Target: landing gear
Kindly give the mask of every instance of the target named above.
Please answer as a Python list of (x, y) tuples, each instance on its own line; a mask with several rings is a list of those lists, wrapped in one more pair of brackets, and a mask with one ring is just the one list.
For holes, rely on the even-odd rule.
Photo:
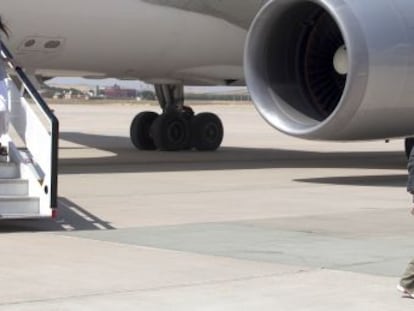
[(188, 150), (194, 148), (201, 151), (214, 151), (220, 147), (223, 137), (223, 126), (221, 121), (217, 115), (210, 113), (202, 113), (195, 115), (191, 107), (184, 106), (184, 90), (183, 85), (155, 85), (155, 88), (159, 103), (163, 111), (161, 115), (151, 112), (143, 112), (137, 115), (132, 122), (130, 130), (131, 140), (135, 147), (140, 150), (156, 150), (171, 151)]
[(184, 117), (183, 113), (169, 112), (161, 115), (155, 120), (152, 126), (152, 137), (157, 148), (164, 151), (177, 151), (182, 150), (189, 149), (191, 137), (190, 126), (189, 120)]
[(205, 151), (216, 150), (221, 144), (223, 137), (224, 132), (222, 123), (220, 119), (214, 114), (210, 113), (200, 113), (193, 118), (192, 123), (192, 143), (195, 148), (200, 151)]
[(156, 150), (156, 145), (155, 145), (150, 132), (151, 127), (154, 122), (159, 116), (156, 112), (141, 112), (134, 118), (131, 124), (130, 131), (130, 137), (133, 144), (137, 149), (142, 150)]

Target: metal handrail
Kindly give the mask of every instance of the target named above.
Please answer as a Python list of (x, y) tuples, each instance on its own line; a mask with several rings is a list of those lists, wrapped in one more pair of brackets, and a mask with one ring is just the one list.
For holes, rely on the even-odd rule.
[(58, 151), (59, 129), (59, 121), (47, 104), (40, 95), (24, 71), (23, 68), (16, 63), (11, 53), (4, 43), (4, 42), (0, 40), (0, 47), (1, 57), (16, 74), (23, 86), (34, 102), (44, 114), (50, 123), (51, 131), (51, 141), (52, 145), (51, 152), (51, 173), (50, 196), (51, 200), (50, 205), (51, 208), (57, 208), (58, 190)]

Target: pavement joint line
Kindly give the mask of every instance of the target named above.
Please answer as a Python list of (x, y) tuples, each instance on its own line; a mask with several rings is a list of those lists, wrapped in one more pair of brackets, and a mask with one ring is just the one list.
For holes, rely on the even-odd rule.
[(55, 297), (46, 299), (36, 299), (24, 301), (15, 301), (0, 303), (0, 307), (7, 306), (14, 306), (28, 304), (35, 304), (39, 303), (65, 300), (72, 299), (81, 299), (111, 295), (121, 295), (125, 294), (155, 292), (167, 290), (181, 289), (195, 287), (203, 287), (207, 286), (225, 284), (264, 279), (269, 279), (289, 275), (294, 275), (308, 273), (315, 273), (324, 269), (301, 268), (295, 271), (276, 273), (252, 276), (241, 277), (237, 278), (222, 280), (214, 280), (203, 282), (184, 283), (180, 284), (145, 288), (132, 289), (128, 289), (116, 291), (104, 291), (87, 294)]
[(390, 262), (392, 262), (399, 259), (403, 259), (406, 257), (396, 256), (386, 259), (388, 258), (383, 258), (382, 260), (374, 261), (358, 262), (350, 264), (337, 265), (333, 265), (325, 267), (324, 269), (333, 270), (341, 270), (344, 268), (358, 267), (373, 264), (380, 264)]

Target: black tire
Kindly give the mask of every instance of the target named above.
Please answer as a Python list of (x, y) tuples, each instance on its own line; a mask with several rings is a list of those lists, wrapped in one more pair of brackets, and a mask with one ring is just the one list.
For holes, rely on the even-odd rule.
[(142, 112), (136, 115), (131, 124), (130, 129), (130, 137), (133, 144), (137, 149), (142, 150), (155, 150), (156, 147), (150, 133), (150, 130), (153, 123), (159, 116), (156, 112)]
[(200, 113), (193, 118), (192, 123), (192, 144), (197, 150), (202, 151), (212, 151), (217, 150), (220, 146), (222, 142), (224, 134), (223, 126), (221, 121), (219, 117), (212, 113)]
[(411, 154), (412, 149), (414, 146), (414, 138), (412, 137), (408, 138), (406, 138), (405, 141), (405, 152), (407, 159), (410, 157), (410, 152)]
[(154, 140), (155, 146), (159, 149), (165, 151), (174, 151), (183, 150), (187, 149), (191, 142), (190, 123), (182, 114), (178, 113), (166, 113), (159, 116), (154, 122), (151, 129), (152, 136)]

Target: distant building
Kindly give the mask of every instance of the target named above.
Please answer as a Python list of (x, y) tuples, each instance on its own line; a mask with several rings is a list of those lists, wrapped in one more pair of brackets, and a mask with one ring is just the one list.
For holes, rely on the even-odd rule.
[(137, 98), (138, 94), (137, 90), (135, 89), (124, 89), (119, 86), (120, 85), (115, 84), (114, 86), (110, 87), (106, 87), (105, 89), (101, 90), (101, 94), (103, 95), (107, 98)]

